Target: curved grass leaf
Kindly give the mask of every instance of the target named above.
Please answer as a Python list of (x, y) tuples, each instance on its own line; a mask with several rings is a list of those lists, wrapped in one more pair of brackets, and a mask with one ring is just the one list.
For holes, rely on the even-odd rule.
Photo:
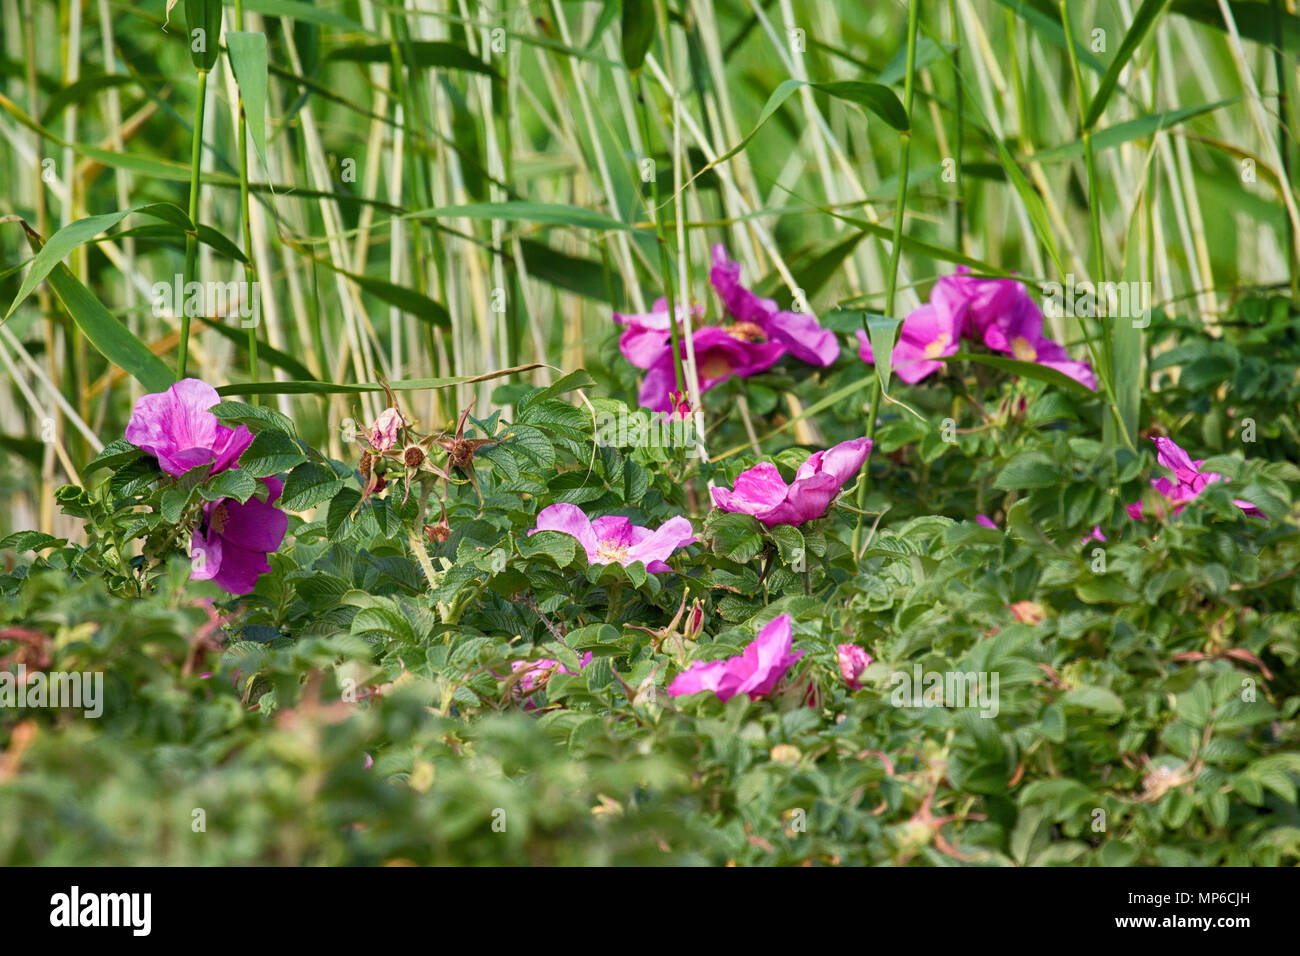
[(525, 201), (502, 202), (438, 207), (407, 213), (400, 218), (436, 221), (440, 219), (462, 218), (512, 221), (590, 229), (631, 231), (633, 227), (596, 211), (580, 207)]
[(1167, 4), (1170, 0), (1145, 0), (1137, 11), (1115, 56), (1108, 67), (1086, 113), (1083, 123), (1084, 129), (1091, 129), (1103, 113), (1116, 87), (1121, 73)]
[[(1238, 96), (1209, 103), (1146, 115), (1095, 131), (1091, 138), (1094, 153), (1139, 139), (1147, 138), (1162, 130), (1173, 128), (1189, 119), (1208, 113), (1240, 101), (1242, 97)], [(1058, 162), (1079, 157), (1085, 153), (1081, 139), (1036, 152), (1032, 157), (1034, 163)]]
[[(168, 203), (150, 203), (111, 213), (88, 217), (71, 223), (57, 231), (41, 246), (14, 300), (3, 318), (8, 319), (20, 305), (52, 270), (76, 249), (118, 223), (134, 211), (153, 216), (187, 231), (194, 231), (187, 214), (178, 207)], [(29, 235), (36, 235), (29, 230)]]
[(1014, 374), (1018, 376), (1030, 378), (1071, 390), (1079, 394), (1091, 397), (1097, 394), (1080, 382), (1055, 369), (1032, 362), (1023, 361), (990, 354), (958, 352), (950, 356), (938, 358), (944, 362), (971, 361)]
[[(444, 41), (411, 41), (397, 46), (407, 68), (436, 68), (460, 70), (474, 72), (500, 80), (501, 76), (495, 68), (476, 57), (464, 47)], [(386, 44), (352, 45), (336, 48), (329, 53), (328, 60), (361, 63), (391, 63), (393, 47)]]
[[(50, 286), (78, 327), (96, 349), (110, 361), (130, 374), (151, 392), (165, 391), (176, 380), (171, 370), (107, 310), (105, 306), (59, 261), (47, 275)], [(29, 243), (38, 256), (43, 246), (39, 235), (22, 221)]]
[(223, 385), (216, 389), (221, 396), (247, 394), (315, 394), (319, 395), (384, 391), (385, 387), (398, 391), (443, 388), (489, 380), (542, 367), (539, 362), (500, 370), (477, 376), (398, 380), (383, 384), (373, 383), (335, 383), (312, 381), (264, 382)]

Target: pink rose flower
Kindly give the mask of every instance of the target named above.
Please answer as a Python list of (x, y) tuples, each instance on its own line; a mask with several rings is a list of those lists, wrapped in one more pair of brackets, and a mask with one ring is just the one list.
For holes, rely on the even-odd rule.
[(665, 562), (679, 548), (687, 546), (696, 540), (690, 521), (682, 516), (675, 516), (655, 530), (633, 525), (626, 517), (608, 516), (591, 519), (577, 506), (569, 503), (556, 503), (538, 513), (537, 526), (528, 532), (530, 536), (544, 530), (557, 531), (574, 537), (583, 546), (589, 564), (606, 564), (617, 563), (625, 567), (637, 561), (643, 562), (647, 571), (654, 573), (672, 570)]
[[(897, 341), (891, 353), (891, 362), (895, 374), (906, 383), (915, 384), (942, 368), (946, 364), (938, 359), (952, 355), (959, 351), (961, 337), (965, 323), (965, 308), (959, 304), (954, 308), (933, 301), (911, 312), (903, 321)], [(856, 332), (860, 344), (859, 355), (863, 362), (874, 365), (874, 356), (868, 335), (862, 329)]]
[[(1203, 460), (1191, 460), (1188, 454), (1170, 438), (1158, 436), (1152, 438), (1157, 448), (1157, 462), (1174, 473), (1174, 481), (1162, 476), (1151, 480), (1151, 485), (1171, 507), (1172, 514), (1177, 515), (1211, 483), (1229, 480), (1218, 473), (1200, 471)], [(1261, 512), (1250, 502), (1242, 499), (1233, 499), (1233, 503), (1248, 516), (1262, 516)], [(1140, 500), (1126, 506), (1129, 516), (1135, 520), (1143, 519), (1143, 506)], [(1163, 513), (1158, 513), (1158, 517), (1163, 518)]]
[(773, 619), (757, 636), (741, 655), (712, 662), (695, 662), (685, 671), (677, 676), (668, 689), (669, 695), (675, 697), (697, 693), (707, 690), (712, 691), (724, 702), (742, 692), (754, 700), (772, 692), (790, 667), (803, 655), (802, 651), (792, 651), (792, 633), (791, 616), (787, 614)]
[[(721, 384), (733, 376), (748, 377), (767, 370), (785, 354), (785, 347), (775, 342), (760, 340), (762, 333), (756, 326), (738, 326), (725, 327), (709, 326), (693, 332), (692, 341), (700, 394)], [(654, 411), (671, 412), (675, 409), (672, 396), (676, 389), (675, 369), (670, 343), (649, 366), (639, 394), (639, 404)]]
[(864, 649), (857, 645), (849, 643), (837, 645), (837, 657), (842, 677), (851, 690), (858, 690), (863, 686), (858, 679), (866, 668), (872, 663), (872, 658)]
[(222, 401), (214, 387), (198, 379), (188, 378), (175, 383), (164, 392), (144, 395), (136, 403), (124, 434), (129, 442), (157, 458), (162, 471), (178, 477), (199, 466), (210, 463), (212, 475), (234, 466), (239, 456), (253, 441), (253, 434), (242, 425), (232, 429), (223, 425), (209, 409)]
[(861, 468), (871, 449), (872, 440), (861, 438), (843, 442), (830, 449), (816, 452), (799, 467), (794, 483), (787, 485), (773, 464), (763, 462), (741, 473), (736, 479), (733, 491), (718, 486), (710, 489), (714, 504), (726, 512), (750, 514), (769, 527), (781, 524), (799, 525), (824, 515), (834, 497)]
[(211, 580), (233, 595), (247, 594), (254, 589), (258, 577), (272, 570), (266, 557), (280, 546), (287, 530), (288, 516), (273, 505), (282, 492), (282, 483), (276, 478), (262, 478), (269, 492), (265, 503), (252, 496), (243, 504), (230, 497), (203, 505), (203, 517), (191, 540), (192, 580)]
[(840, 345), (833, 332), (822, 327), (815, 316), (808, 313), (780, 310), (774, 300), (759, 297), (740, 283), (740, 264), (730, 260), (723, 246), (717, 244), (713, 249), (713, 264), (710, 274), (710, 281), (722, 300), (726, 310), (740, 323), (751, 323), (761, 328), (769, 339), (782, 345), (791, 355), (809, 364), (824, 366), (832, 365), (840, 354)]
[[(620, 338), (619, 347), (625, 359), (634, 366), (641, 369), (647, 369), (659, 359), (666, 348), (671, 356), (671, 328), (666, 297), (661, 297), (653, 303), (651, 313), (627, 314), (613, 313), (615, 322), (627, 328)], [(677, 322), (680, 328), (686, 314), (686, 307), (680, 304), (675, 309)], [(703, 307), (695, 306), (689, 311), (693, 318), (703, 317)]]

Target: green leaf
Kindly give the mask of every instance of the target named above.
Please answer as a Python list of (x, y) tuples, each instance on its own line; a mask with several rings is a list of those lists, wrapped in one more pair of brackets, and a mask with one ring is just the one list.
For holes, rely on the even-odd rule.
[[(1271, 2), (1244, 2), (1240, 0), (1233, 0), (1227, 3), (1241, 37), (1270, 48), (1275, 46), (1275, 9)], [(1171, 8), (1173, 12), (1226, 32), (1226, 27), (1218, 0), (1175, 0)], [(1300, 18), (1285, 9), (1277, 9), (1276, 13), (1277, 21), (1281, 26), (1281, 49), (1294, 55), (1300, 49)]]
[(629, 72), (636, 73), (642, 68), (645, 58), (653, 41), (655, 32), (655, 13), (653, 0), (622, 0), (621, 9), (621, 19), (622, 35), (621, 48), (624, 62)]
[(28, 551), (38, 551), (50, 548), (63, 546), (67, 543), (66, 539), (55, 537), (46, 533), (35, 531), (19, 531), (0, 539), (0, 551), (11, 550), (21, 553)]
[(401, 218), (408, 218), (434, 221), (459, 218), (512, 221), (600, 230), (631, 231), (633, 227), (596, 211), (575, 206), (525, 201), (506, 201), (436, 207), (404, 214)]
[(1121, 72), (1128, 63), (1169, 0), (1143, 0), (1132, 21), (1119, 48), (1107, 69), (1090, 104), (1083, 122), (1084, 129), (1091, 129), (1104, 112), (1107, 104), (1116, 87)]
[(240, 457), (240, 467), (255, 478), (268, 477), (287, 471), (306, 461), (307, 457), (302, 451), (297, 441), (281, 431), (268, 429), (257, 434), (253, 441)]
[(753, 128), (740, 142), (708, 165), (706, 169), (720, 165), (739, 153), (796, 90), (805, 85), (866, 108), (882, 118), (887, 124), (900, 131), (908, 130), (907, 114), (893, 90), (881, 84), (850, 81), (827, 83), (815, 83), (794, 79), (786, 79), (774, 90), (763, 107)]
[(1099, 686), (1081, 685), (1066, 692), (1060, 699), (1061, 706), (1074, 707), (1090, 710), (1109, 716), (1121, 716), (1124, 712), (1124, 705), (1120, 697), (1110, 690)]
[(902, 323), (902, 319), (889, 317), (866, 312), (865, 318), (877, 375), (880, 379), (882, 392), (887, 394), (892, 374), (892, 352), (898, 330)]
[(715, 553), (738, 563), (748, 562), (764, 550), (764, 540), (760, 526), (756, 519), (749, 515), (718, 512), (714, 512), (706, 522), (706, 532), (710, 539), (712, 549)]
[(264, 33), (231, 31), (225, 37), (229, 60), (237, 82), (244, 108), (248, 133), (264, 169), (268, 167), (266, 156), (266, 106), (268, 74), (267, 40)]
[(1110, 603), (1121, 604), (1135, 602), (1138, 597), (1137, 593), (1131, 588), (1118, 575), (1095, 575), (1082, 577), (1075, 584), (1075, 591), (1080, 600), (1090, 604)]
[(256, 434), (268, 428), (281, 431), (292, 437), (297, 437), (296, 428), (292, 420), (269, 406), (254, 406), (238, 401), (229, 400), (218, 403), (209, 410), (225, 425), (244, 425)]
[[(502, 79), (499, 72), (490, 65), (472, 54), (464, 47), (450, 42), (420, 40), (397, 43), (396, 48), (404, 64), (409, 68), (431, 68), (450, 69), (474, 72), (498, 80)], [(351, 45), (334, 49), (327, 55), (330, 60), (363, 63), (391, 63), (393, 56), (393, 47), (386, 43), (365, 45)]]
[(243, 503), (253, 496), (260, 484), (256, 479), (245, 470), (241, 469), (228, 469), (220, 473), (204, 485), (199, 488), (199, 493), (205, 500), (216, 501), (226, 498), (233, 498)]
[(294, 512), (303, 511), (334, 497), (344, 487), (344, 481), (331, 470), (316, 462), (306, 462), (294, 468), (285, 479), (282, 495), (279, 504), (283, 509)]
[(82, 473), (87, 475), (100, 468), (114, 470), (143, 456), (145, 452), (124, 439), (116, 439), (110, 443), (85, 466)]
[[(1189, 119), (1209, 113), (1242, 100), (1239, 96), (1204, 104), (1148, 114), (1095, 131), (1091, 138), (1094, 154), (1135, 140), (1150, 138), (1160, 131), (1172, 128)], [(1070, 142), (1050, 147), (1033, 154), (1032, 161), (1036, 163), (1053, 163), (1071, 160), (1084, 155), (1084, 146), (1081, 138)]]
[(216, 64), (220, 53), (222, 6), (221, 0), (185, 0), (185, 6), (187, 26), (187, 41), (195, 70), (211, 71)]
[[(134, 377), (150, 392), (163, 392), (174, 383), (175, 378), (170, 369), (104, 307), (102, 303), (60, 262), (47, 276), (51, 288), (88, 341), (110, 361)], [(38, 256), (42, 247), (39, 235), (22, 221), (29, 243)]]
[(576, 556), (577, 540), (571, 536), (557, 531), (548, 530), (521, 536), (517, 539), (520, 554), (526, 557), (549, 556), (559, 568), (565, 568), (572, 564)]
[[(18, 307), (55, 268), (75, 250), (114, 226), (127, 216), (136, 212), (148, 214), (188, 231), (195, 231), (187, 215), (178, 207), (168, 203), (150, 203), (119, 211), (85, 218), (71, 223), (57, 231), (41, 245), (32, 247), (36, 253), (31, 268), (20, 287), (4, 318), (8, 319)], [(24, 223), (30, 239), (36, 234)]]
[[(1034, 3), (1023, 0), (995, 0), (1001, 5), (1011, 10), (1062, 52), (1067, 52), (1069, 48), (1063, 27), (1058, 15), (1051, 6), (1046, 12)], [(1076, 41), (1072, 41), (1075, 53), (1080, 63), (1099, 73), (1104, 73), (1104, 68), (1100, 61), (1083, 45)]]
[(958, 352), (950, 356), (938, 358), (946, 362), (969, 361), (1064, 388), (1081, 395), (1094, 396), (1094, 392), (1081, 382), (1055, 369), (1033, 362), (1023, 361), (1003, 356), (983, 353)]
[(1015, 490), (1051, 487), (1057, 485), (1061, 479), (1060, 471), (1050, 457), (1041, 451), (1028, 450), (1019, 453), (1011, 459), (998, 475), (994, 483), (995, 487), (1004, 490)]
[(345, 486), (336, 493), (329, 506), (326, 519), (326, 533), (330, 540), (337, 540), (341, 529), (345, 528), (347, 520), (352, 514), (362, 496), (361, 490)]

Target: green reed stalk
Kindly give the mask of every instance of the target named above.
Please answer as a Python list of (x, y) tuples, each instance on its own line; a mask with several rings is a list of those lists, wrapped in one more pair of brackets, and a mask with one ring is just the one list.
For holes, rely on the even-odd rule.
[[(1092, 127), (1087, 118), (1087, 102), (1070, 19), (1067, 0), (1058, 0), (1066, 41), (1066, 46), (1075, 86), (1080, 118), (1081, 139), (1084, 149), (1088, 191), (1089, 215), (1093, 266), (1098, 289), (1105, 281), (1105, 263), (1100, 218), (1100, 194), (1092, 138)], [(1115, 391), (1113, 353), (1113, 319), (1099, 320), (1101, 356), (1093, 354), (1097, 376), (1108, 401), (1116, 429), (1128, 447), (1135, 450), (1133, 439), (1124, 423)], [(1088, 332), (1085, 318), (1078, 319), (1092, 353), (1092, 340)]]
[[(246, 294), (251, 296), (255, 287), (256, 273), (252, 247), (248, 165), (247, 125), (242, 87), (237, 83), (238, 109), (238, 148), (241, 210), (243, 231), (243, 245), (246, 258), (245, 275)], [(250, 382), (259, 382), (257, 322), (247, 328)], [(244, 31), (243, 0), (236, 0), (234, 8), (236, 31)], [(260, 395), (256, 393), (250, 396), (253, 404), (260, 404)], [(260, 317), (260, 305), (258, 311)]]
[[(916, 53), (919, 13), (919, 0), (909, 0), (904, 96), (904, 109), (908, 119), (907, 129), (900, 133), (900, 164), (887, 284), (885, 315), (894, 316), (903, 224), (906, 208), (908, 182)], [(858, 511), (852, 541), (854, 560), (858, 558), (864, 520), (863, 513), (869, 479), (869, 467), (865, 462), (859, 482), (856, 502)], [(882, 390), (879, 366), (873, 383), (866, 426), (866, 437), (874, 443), (877, 419)], [(869, 335), (869, 329), (864, 318), (864, 328)]]
[[(188, 213), (192, 224), (197, 225), (200, 188), (200, 173), (203, 129), (208, 71), (200, 68), (197, 73), (198, 82), (192, 143), (190, 191)], [(182, 304), (177, 378), (186, 378), (190, 321), (188, 311)], [(197, 250), (197, 236), (191, 232), (186, 238), (186, 252), (183, 290), (194, 279)]]

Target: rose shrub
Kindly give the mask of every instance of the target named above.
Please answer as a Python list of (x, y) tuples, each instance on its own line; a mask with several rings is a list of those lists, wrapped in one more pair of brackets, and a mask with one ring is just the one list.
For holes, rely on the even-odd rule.
[[(628, 415), (642, 366), (622, 360), (611, 321), (606, 366), (570, 373), (547, 387), (499, 384), (492, 413), (422, 437), (401, 397), (339, 460), (326, 456), (281, 414), (185, 384), (175, 407), (157, 394), (141, 400), (131, 429), (93, 461), (85, 485), (58, 489), (60, 507), (86, 521), (85, 544), (18, 531), (0, 549), (33, 554), (0, 573), (0, 659), (52, 670), (104, 672), (106, 701), (98, 721), (48, 709), (11, 719), (0, 763), (0, 863), (581, 863), (1280, 864), (1299, 860), (1300, 595), (1294, 376), (1259, 380), (1247, 372), (1264, 352), (1294, 368), (1300, 348), (1233, 333), (1211, 343), (1160, 313), (1149, 333), (1162, 347), (1144, 405), (1138, 447), (1102, 440), (1104, 399), (1088, 387), (1012, 373), (918, 348), (938, 366), (883, 407), (872, 445), (861, 438), (864, 367), (846, 326), (830, 318), (841, 353), (826, 365), (796, 354), (722, 378), (704, 395), (711, 459), (693, 447), (617, 446), (597, 441), (602, 417)], [(899, 698), (915, 675), (996, 675), (995, 699), (948, 707), (923, 677), (915, 697)], [(757, 456), (732, 411), (742, 394), (786, 448)], [(1198, 487), (1174, 508), (1128, 510), (1171, 480), (1167, 457)], [(797, 445), (783, 393), (798, 397), (817, 440)], [(1257, 418), (1258, 441), (1242, 441), (1245, 412)], [(1240, 311), (1293, 307), (1247, 299)], [(776, 305), (746, 304), (776, 322)]]

